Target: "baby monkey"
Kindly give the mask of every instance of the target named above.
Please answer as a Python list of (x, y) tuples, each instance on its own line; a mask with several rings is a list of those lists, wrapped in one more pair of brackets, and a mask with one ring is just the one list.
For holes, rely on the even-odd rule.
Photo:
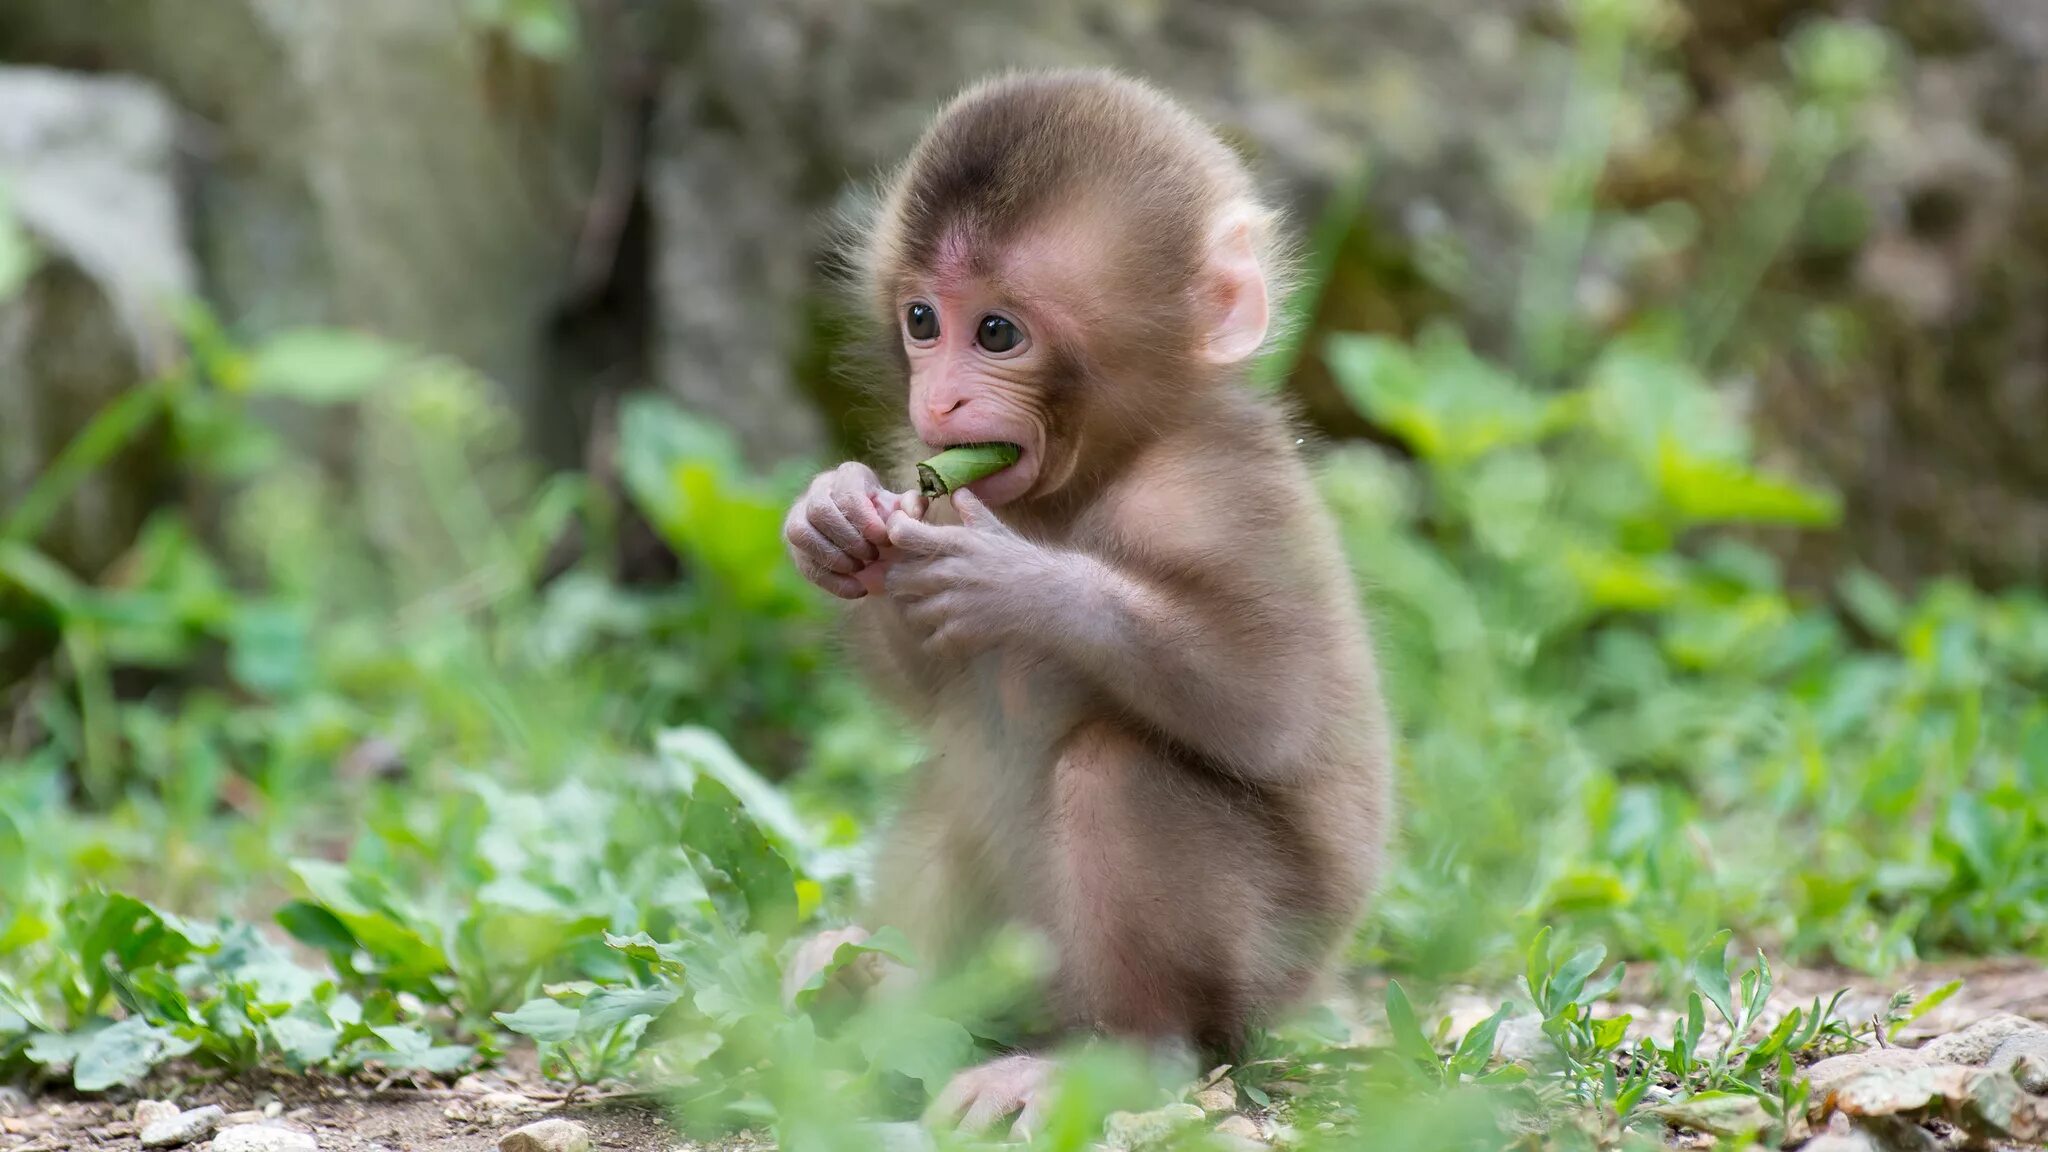
[[(1054, 948), (1048, 1001), (1063, 1029), (1231, 1054), (1263, 1018), (1310, 992), (1353, 927), (1376, 880), (1391, 812), (1387, 723), (1358, 596), (1283, 413), (1245, 387), (1245, 368), (1267, 339), (1274, 264), (1273, 223), (1239, 158), (1191, 114), (1150, 87), (1109, 73), (1064, 71), (1008, 75), (970, 89), (945, 106), (894, 180), (861, 250), (862, 288), (891, 341), (909, 424), (893, 487), (858, 462), (819, 475), (790, 511), (785, 534), (795, 563), (815, 585), (854, 604), (855, 645), (879, 688), (926, 727), (933, 750), (879, 856), (868, 923), (903, 929), (927, 961), (945, 967), (1005, 922), (1029, 926)], [(1043, 1057), (1018, 1053), (959, 1075), (934, 1103), (936, 1113), (978, 1129), (1018, 1111), (1023, 1134), (1042, 1116), (1049, 1067)], [(908, 465), (943, 448), (1013, 444), (1015, 462), (932, 502), (920, 495)], [(857, 928), (824, 934), (797, 952), (788, 979), (801, 986)]]

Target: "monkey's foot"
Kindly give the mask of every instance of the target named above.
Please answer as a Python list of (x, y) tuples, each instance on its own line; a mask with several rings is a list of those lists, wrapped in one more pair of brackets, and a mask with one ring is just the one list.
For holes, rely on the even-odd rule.
[(925, 1116), (934, 1124), (953, 1124), (963, 1131), (984, 1132), (1002, 1118), (1021, 1110), (1021, 1115), (1010, 1131), (1013, 1139), (1028, 1139), (1042, 1129), (1045, 1114), (1051, 1103), (1053, 1060), (1026, 1054), (1016, 1054), (958, 1073), (938, 1096)]

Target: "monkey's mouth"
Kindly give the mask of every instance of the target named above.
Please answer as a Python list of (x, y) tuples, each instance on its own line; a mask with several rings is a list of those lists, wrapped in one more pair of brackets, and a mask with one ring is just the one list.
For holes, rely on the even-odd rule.
[(1006, 470), (1022, 459), (1022, 446), (1011, 442), (987, 441), (953, 444), (917, 465), (920, 491), (928, 499), (936, 498)]

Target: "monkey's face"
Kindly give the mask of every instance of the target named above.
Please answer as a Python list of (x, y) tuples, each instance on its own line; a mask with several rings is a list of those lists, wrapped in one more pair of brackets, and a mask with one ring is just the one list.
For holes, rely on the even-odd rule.
[(982, 280), (964, 276), (922, 277), (900, 295), (898, 321), (909, 371), (908, 414), (916, 435), (933, 451), (965, 444), (1004, 442), (1017, 445), (1021, 452), (1016, 464), (968, 486), (975, 495), (993, 505), (1048, 491), (1063, 471), (1068, 453), (1053, 435), (1052, 399), (1062, 374), (1056, 340), (1057, 318)]

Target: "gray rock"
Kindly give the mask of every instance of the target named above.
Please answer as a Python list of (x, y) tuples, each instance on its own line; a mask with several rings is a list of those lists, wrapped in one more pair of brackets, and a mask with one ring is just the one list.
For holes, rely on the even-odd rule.
[(1535, 1064), (1551, 1057), (1556, 1051), (1555, 1044), (1542, 1031), (1543, 1018), (1538, 1013), (1527, 1013), (1504, 1020), (1496, 1033), (1495, 1044), (1496, 1053), (1501, 1059), (1516, 1063)]
[(318, 1143), (312, 1135), (296, 1130), (264, 1124), (254, 1124), (225, 1128), (215, 1135), (210, 1152), (317, 1152)]
[(1263, 1144), (1263, 1136), (1257, 1123), (1249, 1117), (1242, 1114), (1231, 1114), (1217, 1124), (1214, 1131), (1220, 1135)]
[(500, 1152), (590, 1152), (591, 1138), (588, 1129), (580, 1123), (552, 1117), (514, 1130), (501, 1138), (498, 1145)]
[(1933, 1039), (1918, 1050), (1929, 1064), (1985, 1065), (2008, 1039), (2024, 1034), (2044, 1032), (2042, 1025), (2030, 1019), (2009, 1013), (2002, 1013), (1982, 1020), (1961, 1031)]
[(1833, 1088), (1867, 1072), (1878, 1070), (1902, 1070), (1926, 1066), (1929, 1062), (1921, 1050), (1894, 1048), (1880, 1048), (1830, 1057), (1817, 1062), (1804, 1071), (1816, 1099)]
[(144, 1148), (166, 1148), (182, 1146), (205, 1138), (218, 1128), (225, 1114), (221, 1106), (209, 1105), (204, 1107), (161, 1117), (142, 1127), (138, 1139)]
[(1186, 1103), (1173, 1103), (1160, 1108), (1138, 1113), (1124, 1112), (1112, 1113), (1105, 1122), (1105, 1140), (1111, 1147), (1136, 1152), (1163, 1144), (1185, 1128), (1204, 1119), (1204, 1114), (1198, 1106)]
[(1996, 1070), (2010, 1071), (2023, 1089), (2032, 1094), (2048, 1094), (2048, 1030), (2019, 1032), (2002, 1041), (1987, 1063), (1987, 1067)]
[(137, 1101), (134, 1107), (132, 1119), (138, 1128), (145, 1128), (154, 1123), (177, 1116), (181, 1110), (175, 1102), (149, 1099)]
[(876, 1138), (875, 1143), (885, 1152), (936, 1152), (937, 1146), (932, 1134), (923, 1126), (915, 1122), (893, 1122), (868, 1125), (868, 1131)]

